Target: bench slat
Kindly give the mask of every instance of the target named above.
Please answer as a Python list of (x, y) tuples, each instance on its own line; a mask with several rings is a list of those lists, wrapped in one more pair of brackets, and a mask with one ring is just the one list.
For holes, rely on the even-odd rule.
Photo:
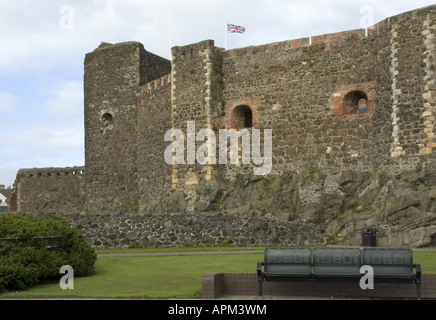
[(311, 275), (311, 250), (308, 248), (265, 248), (264, 260), (265, 260), (264, 264), (265, 274), (282, 274), (293, 275), (291, 274), (300, 275), (298, 274)]
[(313, 263), (313, 273), (315, 276), (328, 275), (335, 275), (356, 276), (360, 276), (361, 260), (361, 253), (360, 249), (354, 248), (315, 248), (313, 255), (314, 262)]
[(410, 277), (414, 275), (413, 268), (413, 251), (409, 249), (400, 249), (378, 248), (367, 248), (363, 250), (363, 264), (370, 266), (374, 269), (374, 277), (390, 275), (406, 277)]

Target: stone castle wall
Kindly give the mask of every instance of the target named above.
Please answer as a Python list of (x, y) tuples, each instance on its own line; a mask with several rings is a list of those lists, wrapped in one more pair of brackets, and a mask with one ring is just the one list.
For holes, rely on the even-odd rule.
[(155, 212), (156, 208), (162, 206), (162, 195), (171, 190), (171, 180), (172, 168), (163, 161), (163, 155), (165, 151), (165, 146), (163, 142), (165, 133), (168, 129), (168, 125), (171, 121), (172, 114), (171, 107), (171, 76), (165, 76), (147, 84), (142, 87), (142, 101), (141, 111), (138, 115), (138, 142), (137, 146), (138, 158), (142, 160), (138, 162), (138, 173), (139, 211), (146, 212)]
[[(173, 49), (172, 75), (173, 89), (173, 127), (187, 133), (186, 122), (194, 119), (197, 128), (212, 128), (217, 133), (219, 129), (242, 129), (240, 107), (250, 110), (253, 127), (262, 130), (273, 129), (272, 160), (272, 176), (295, 172), (303, 176), (309, 171), (322, 172), (325, 177), (316, 184), (299, 183), (299, 202), (314, 203), (327, 194), (343, 196), (338, 186), (339, 175), (346, 170), (398, 174), (418, 168), (430, 168), (434, 162), (435, 130), (434, 72), (429, 61), (434, 61), (435, 45), (435, 7), (432, 6), (386, 19), (368, 30), (355, 30), (227, 51), (214, 47), (212, 40)], [(186, 203), (179, 201), (180, 196), (171, 197), (183, 211), (195, 211), (197, 201), (205, 196), (201, 182), (227, 180), (252, 175), (253, 165), (220, 165), (202, 166), (198, 165), (176, 165), (173, 170), (173, 187), (185, 195)], [(367, 112), (360, 114), (357, 103), (364, 98)], [(210, 205), (216, 204), (215, 194), (209, 200)]]
[[(368, 212), (374, 209), (360, 196), (370, 189), (384, 188), (386, 195), (392, 196), (392, 185), (397, 185), (395, 178), (407, 172), (426, 173), (415, 181), (413, 187), (425, 185), (426, 205), (419, 213), (431, 228), (433, 219), (426, 216), (434, 207), (433, 188), (436, 140), (436, 68), (436, 5), (389, 17), (368, 30), (360, 29), (232, 50), (217, 48), (211, 40), (172, 49), (172, 62), (145, 51), (141, 43), (103, 44), (85, 57), (85, 145), (86, 173), (80, 183), (64, 181), (73, 194), (82, 194), (72, 212), (62, 196), (51, 198), (52, 208), (61, 213), (82, 212), (92, 215), (120, 213), (125, 214), (191, 214), (230, 213), (240, 217), (248, 215), (285, 221), (331, 225), (339, 231), (347, 229), (354, 242), (357, 238), (356, 217), (348, 217), (350, 208), (365, 208)], [(261, 130), (261, 145), (265, 145), (265, 130), (272, 130), (272, 169), (268, 176), (253, 176), (253, 169), (260, 164), (199, 164), (197, 157), (189, 158), (189, 145), (188, 121), (195, 124), (195, 133), (202, 129), (210, 129), (217, 138), (220, 129), (247, 129), (251, 139), (255, 130)], [(18, 173), (14, 197), (17, 211), (37, 212), (45, 210), (44, 192), (49, 194), (50, 184), (37, 184)], [(165, 162), (164, 153), (171, 144), (163, 138), (168, 129), (177, 129), (183, 133), (184, 164), (171, 165)], [(382, 199), (377, 198), (377, 217), (359, 221), (358, 226), (366, 227), (386, 221), (393, 214)], [(347, 172), (359, 179), (342, 181)], [(333, 222), (346, 215), (348, 220), (339, 225)], [(349, 193), (351, 184), (361, 194)], [(368, 180), (372, 183), (364, 190), (359, 190)], [(195, 142), (195, 149), (204, 144), (204, 140)], [(433, 241), (433, 234), (427, 234), (427, 243)], [(407, 185), (405, 181), (399, 188), (403, 192)], [(208, 155), (221, 151), (209, 149)], [(36, 187), (41, 196), (34, 197)]]
[(82, 212), (85, 202), (85, 167), (74, 167), (70, 168), (23, 169), (19, 170), (12, 195), (9, 210), (13, 212), (63, 212), (67, 211), (74, 212)]

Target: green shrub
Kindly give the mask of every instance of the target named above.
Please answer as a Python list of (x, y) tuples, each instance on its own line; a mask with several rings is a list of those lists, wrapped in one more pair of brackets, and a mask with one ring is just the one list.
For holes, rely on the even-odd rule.
[[(21, 240), (11, 241), (0, 241), (0, 291), (11, 290), (21, 290), (44, 281), (60, 280), (60, 268), (66, 264), (73, 268), (75, 276), (88, 276), (93, 269), (96, 259), (96, 255), (93, 248), (88, 245), (79, 230), (70, 225), (66, 220), (53, 216), (38, 217), (9, 214), (1, 214), (0, 219), (0, 238), (15, 238)], [(62, 247), (50, 247), (57, 244), (57, 240), (49, 239), (35, 239), (35, 237), (50, 237), (53, 236), (66, 236), (62, 240)]]

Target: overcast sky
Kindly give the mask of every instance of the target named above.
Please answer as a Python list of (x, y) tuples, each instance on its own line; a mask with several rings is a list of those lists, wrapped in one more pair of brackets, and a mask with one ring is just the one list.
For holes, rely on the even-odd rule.
[(13, 185), (17, 171), (21, 168), (67, 167), (84, 164), (83, 89), (83, 62), (86, 53), (94, 50), (103, 41), (113, 43), (128, 41), (138, 41), (144, 44), (146, 50), (170, 59), (170, 46), (185, 45), (208, 39), (214, 39), (216, 46), (225, 47), (225, 26), (226, 22), (246, 27), (246, 34), (227, 34), (227, 49), (262, 44), (360, 28), (400, 13), (433, 4), (434, 0), (429, 1), (391, 0), (327, 0), (103, 0), (0, 0), (0, 184)]

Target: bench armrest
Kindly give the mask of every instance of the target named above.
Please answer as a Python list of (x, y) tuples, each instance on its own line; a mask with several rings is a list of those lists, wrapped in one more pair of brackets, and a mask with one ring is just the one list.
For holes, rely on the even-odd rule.
[(420, 264), (414, 264), (414, 266), (413, 266), (416, 270), (416, 277), (417, 279), (421, 279), (421, 273), (422, 275), (421, 266)]
[(258, 277), (262, 277), (262, 266), (264, 266), (264, 263), (262, 262), (258, 262), (257, 265), (257, 273)]

